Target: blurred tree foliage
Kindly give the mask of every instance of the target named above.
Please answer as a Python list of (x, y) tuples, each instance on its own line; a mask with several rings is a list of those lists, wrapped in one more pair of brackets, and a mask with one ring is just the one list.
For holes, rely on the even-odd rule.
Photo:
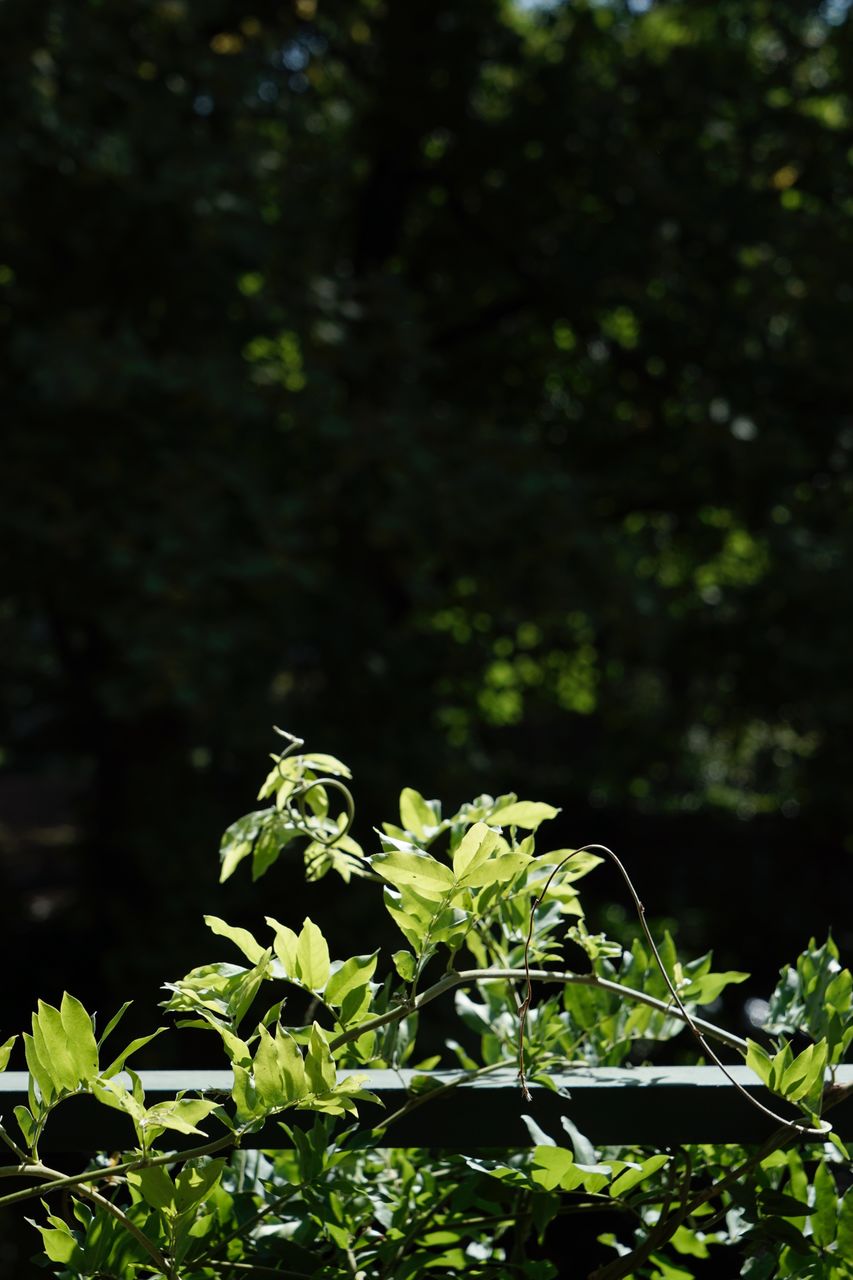
[(760, 831), (768, 848), (792, 831), (838, 853), (851, 841), (853, 406), (848, 317), (853, 296), (853, 25), (841, 0), (587, 0), (541, 4), (496, 0), (306, 0), (253, 6), (217, 0), (6, 0), (0, 13), (4, 51), (0, 294), (6, 431), (2, 471), (2, 697), (9, 769), (80, 768), (93, 856), (83, 859), (79, 920), (111, 929), (137, 904), (151, 859), (173, 868), (175, 895), (162, 910), (185, 911), (180, 885), (243, 803), (274, 720), (361, 765), (360, 791), (384, 801), (406, 783), (453, 798), (506, 783), (568, 806), (567, 839), (596, 839), (626, 822), (660, 833)]

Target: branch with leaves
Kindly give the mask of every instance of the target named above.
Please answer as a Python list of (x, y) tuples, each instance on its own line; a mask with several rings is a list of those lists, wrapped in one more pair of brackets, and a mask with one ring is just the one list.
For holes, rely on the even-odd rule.
[[(343, 1276), (395, 1280), (425, 1269), (472, 1270), (476, 1276), (551, 1276), (550, 1263), (531, 1260), (526, 1243), (566, 1213), (613, 1206), (634, 1229), (633, 1241), (611, 1238), (618, 1256), (596, 1269), (597, 1280), (665, 1274), (667, 1251), (675, 1248), (684, 1277), (684, 1258), (742, 1245), (763, 1261), (759, 1277), (798, 1275), (796, 1258), (819, 1258), (826, 1279), (853, 1240), (853, 1201), (841, 1175), (850, 1157), (822, 1113), (841, 1097), (832, 1075), (853, 1041), (852, 979), (832, 941), (810, 945), (770, 997), (765, 1045), (742, 1039), (699, 1013), (745, 973), (713, 971), (711, 954), (684, 961), (668, 932), (656, 938), (625, 865), (605, 846), (537, 850), (540, 828), (559, 811), (512, 795), (479, 797), (450, 816), (408, 787), (401, 795), (399, 822), (382, 824), (379, 850), (367, 855), (351, 834), (354, 810), (347, 767), (331, 755), (303, 751), (301, 739), (287, 738), (260, 790), (266, 806), (239, 819), (222, 838), (221, 877), (225, 882), (246, 859), (256, 880), (301, 842), (307, 878), (360, 876), (379, 885), (385, 907), (405, 942), (380, 981), (378, 951), (334, 960), (323, 930), (308, 917), (298, 930), (267, 915), (268, 939), (208, 915), (210, 931), (240, 956), (204, 964), (167, 985), (165, 1007), (180, 1028), (202, 1029), (216, 1036), (231, 1071), (231, 1088), (217, 1096), (177, 1096), (148, 1105), (132, 1061), (163, 1028), (133, 1041), (112, 1057), (103, 1050), (128, 1006), (118, 1011), (99, 1039), (88, 1011), (67, 993), (58, 1009), (40, 1001), (22, 1045), (30, 1079), (28, 1105), (15, 1108), (16, 1133), (0, 1125), (0, 1138), (14, 1157), (0, 1176), (24, 1184), (0, 1197), (0, 1207), (35, 1200), (61, 1206), (38, 1225), (46, 1262), (64, 1280), (106, 1275), (215, 1280), (244, 1273)], [(686, 1030), (752, 1106), (779, 1126), (756, 1153), (709, 1146), (677, 1153), (628, 1148), (598, 1152), (566, 1115), (561, 1143), (528, 1118), (532, 1147), (492, 1159), (386, 1148), (396, 1122), (454, 1087), (516, 1064), (522, 1102), (566, 1065), (623, 1066)], [(125, 1115), (134, 1140), (127, 1150), (68, 1175), (43, 1163), (38, 1147), (56, 1109), (82, 1093)], [(586, 929), (579, 882), (606, 859), (620, 871), (638, 914), (640, 933), (628, 946)], [(364, 1129), (358, 1115), (368, 1069), (413, 1065), (423, 1086), (380, 1125)], [(428, 1080), (443, 1058), (416, 1059), (418, 1024), (424, 1010), (443, 997), (454, 998), (461, 1031), (446, 1047), (461, 1072), (454, 1082)], [(735, 1054), (804, 1118), (786, 1120), (742, 1088), (710, 1042)], [(278, 1117), (282, 1126), (283, 1150), (248, 1156), (240, 1141)], [(184, 1152), (162, 1149), (169, 1133), (202, 1140)], [(817, 1157), (784, 1149), (803, 1142), (820, 1142)], [(15, 1045), (14, 1036), (0, 1049), (0, 1069), (6, 1069)], [(585, 958), (579, 973), (565, 963), (570, 952)], [(310, 1128), (290, 1123), (296, 1112), (309, 1113)], [(810, 1041), (795, 1053), (791, 1037), (806, 1034)], [(742, 1230), (726, 1208), (738, 1204)]]

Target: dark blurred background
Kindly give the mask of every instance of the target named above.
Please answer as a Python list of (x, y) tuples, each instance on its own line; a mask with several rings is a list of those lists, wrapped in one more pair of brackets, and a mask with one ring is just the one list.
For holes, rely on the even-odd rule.
[[(191, 0), (5, 0), (0, 11), (3, 50), (0, 251), (3, 368), (0, 854), (3, 1037), (22, 1026), (34, 1001), (69, 988), (104, 1015), (132, 995), (141, 1027), (155, 1022), (159, 983), (223, 953), (200, 922), (204, 909), (256, 927), (267, 910), (292, 923), (309, 911), (333, 936), (338, 954), (385, 935), (369, 887), (303, 886), (299, 859), (284, 860), (256, 887), (243, 867), (226, 891), (216, 884), (221, 830), (252, 805), (278, 723), (353, 764), (359, 836), (368, 850), (404, 784), (454, 805), (486, 789), (563, 805), (555, 840), (610, 842), (631, 866), (652, 917), (674, 920), (687, 950), (714, 945), (720, 964), (753, 970), (752, 994), (767, 993), (779, 965), (831, 925), (850, 960), (853, 462), (853, 22), (841, 0), (576, 0), (557, 4), (501, 0), (294, 0), (280, 4)], [(603, 871), (591, 889), (596, 927), (629, 928), (618, 884)]]

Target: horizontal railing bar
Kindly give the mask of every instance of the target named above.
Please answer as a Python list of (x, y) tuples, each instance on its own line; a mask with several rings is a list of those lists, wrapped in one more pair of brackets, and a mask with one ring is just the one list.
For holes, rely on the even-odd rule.
[[(605, 1146), (652, 1145), (657, 1147), (700, 1142), (748, 1144), (763, 1141), (773, 1128), (772, 1122), (753, 1108), (716, 1067), (650, 1066), (633, 1068), (571, 1068), (550, 1075), (558, 1091), (531, 1082), (532, 1101), (524, 1103), (514, 1070), (502, 1069), (444, 1090), (389, 1126), (382, 1146), (417, 1146), (449, 1150), (525, 1147), (533, 1141), (521, 1116), (529, 1114), (544, 1131), (562, 1140), (561, 1116), (565, 1115), (596, 1144)], [(123, 1150), (134, 1144), (129, 1118), (86, 1095), (67, 1099), (50, 1118), (41, 1145), (44, 1151), (85, 1152)], [(364, 1088), (377, 1096), (383, 1107), (360, 1101), (359, 1114), (365, 1127), (382, 1125), (413, 1098), (413, 1078), (423, 1081), (425, 1073), (402, 1069), (358, 1072), (366, 1077)], [(140, 1073), (148, 1106), (181, 1091), (228, 1096), (233, 1079), (230, 1070), (148, 1070)], [(288, 1111), (242, 1141), (243, 1146), (272, 1148), (290, 1145), (279, 1123), (310, 1125), (313, 1113)], [(23, 1072), (0, 1072), (0, 1112), (10, 1125), (13, 1106), (27, 1103), (27, 1074)], [(746, 1067), (731, 1067), (735, 1079), (753, 1096), (778, 1110), (784, 1108)], [(843, 1139), (853, 1138), (853, 1095), (831, 1112), (832, 1124)], [(466, 1078), (458, 1070), (427, 1073), (441, 1087)], [(836, 1084), (853, 1087), (853, 1065), (836, 1069)], [(218, 1130), (211, 1120), (203, 1126), (212, 1137)]]

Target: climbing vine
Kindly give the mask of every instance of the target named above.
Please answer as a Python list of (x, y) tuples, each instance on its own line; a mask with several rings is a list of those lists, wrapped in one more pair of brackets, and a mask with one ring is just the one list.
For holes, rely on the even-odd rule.
[[(125, 1005), (102, 1030), (75, 997), (64, 994), (59, 1009), (40, 1001), (21, 1043), (29, 1077), (28, 1099), (0, 1127), (11, 1160), (0, 1168), (0, 1204), (35, 1212), (44, 1266), (60, 1280), (132, 1276), (144, 1280), (222, 1280), (267, 1275), (390, 1280), (464, 1270), (476, 1277), (524, 1276), (539, 1280), (568, 1273), (554, 1259), (553, 1241), (571, 1218), (609, 1223), (597, 1236), (594, 1280), (687, 1280), (713, 1254), (750, 1280), (796, 1277), (837, 1280), (853, 1277), (853, 1196), (848, 1150), (831, 1125), (832, 1110), (850, 1090), (836, 1079), (853, 1037), (853, 980), (832, 939), (810, 943), (772, 992), (760, 1041), (746, 1041), (709, 1019), (707, 1007), (745, 973), (714, 971), (711, 954), (684, 960), (668, 932), (655, 937), (625, 864), (603, 846), (551, 849), (541, 835), (558, 811), (549, 804), (484, 794), (445, 818), (439, 803), (405, 788), (396, 822), (382, 824), (372, 853), (355, 841), (349, 769), (333, 756), (305, 751), (301, 740), (285, 735), (259, 794), (265, 806), (235, 821), (222, 838), (220, 876), (224, 883), (246, 862), (256, 880), (300, 847), (307, 879), (360, 877), (374, 884), (404, 943), (384, 965), (378, 951), (340, 958), (312, 918), (297, 926), (266, 915), (264, 934), (207, 916), (218, 956), (165, 986), (174, 1029), (201, 1028), (217, 1038), (232, 1085), (221, 1094), (146, 1101), (136, 1057), (163, 1028), (112, 1050)], [(710, 1058), (767, 1121), (767, 1139), (757, 1148), (703, 1144), (660, 1150), (632, 1147), (598, 1149), (578, 1130), (567, 1099), (561, 1133), (545, 1133), (534, 1117), (537, 1090), (556, 1088), (555, 1075), (573, 1067), (629, 1067), (684, 1032), (704, 1058)], [(514, 1071), (530, 1144), (522, 1149), (449, 1153), (395, 1146), (395, 1125), (412, 1110), (495, 1071)], [(42, 1156), (42, 1140), (57, 1108), (81, 1093), (125, 1115), (128, 1141), (121, 1152), (91, 1152), (76, 1173), (55, 1169)], [(638, 913), (637, 935), (629, 948), (586, 928), (580, 882), (607, 860), (616, 865)], [(441, 1054), (419, 1055), (421, 1015), (438, 1000), (454, 1001), (460, 1028)], [(409, 1097), (393, 1114), (381, 1113), (366, 1086), (372, 1069), (413, 1067)], [(732, 1059), (750, 1067), (778, 1100), (771, 1107), (744, 1091), (731, 1074)], [(246, 1150), (245, 1141), (277, 1124), (275, 1150)], [(14, 1035), (0, 1049), (3, 1070), (20, 1050)], [(453, 1079), (431, 1073), (453, 1065)]]

